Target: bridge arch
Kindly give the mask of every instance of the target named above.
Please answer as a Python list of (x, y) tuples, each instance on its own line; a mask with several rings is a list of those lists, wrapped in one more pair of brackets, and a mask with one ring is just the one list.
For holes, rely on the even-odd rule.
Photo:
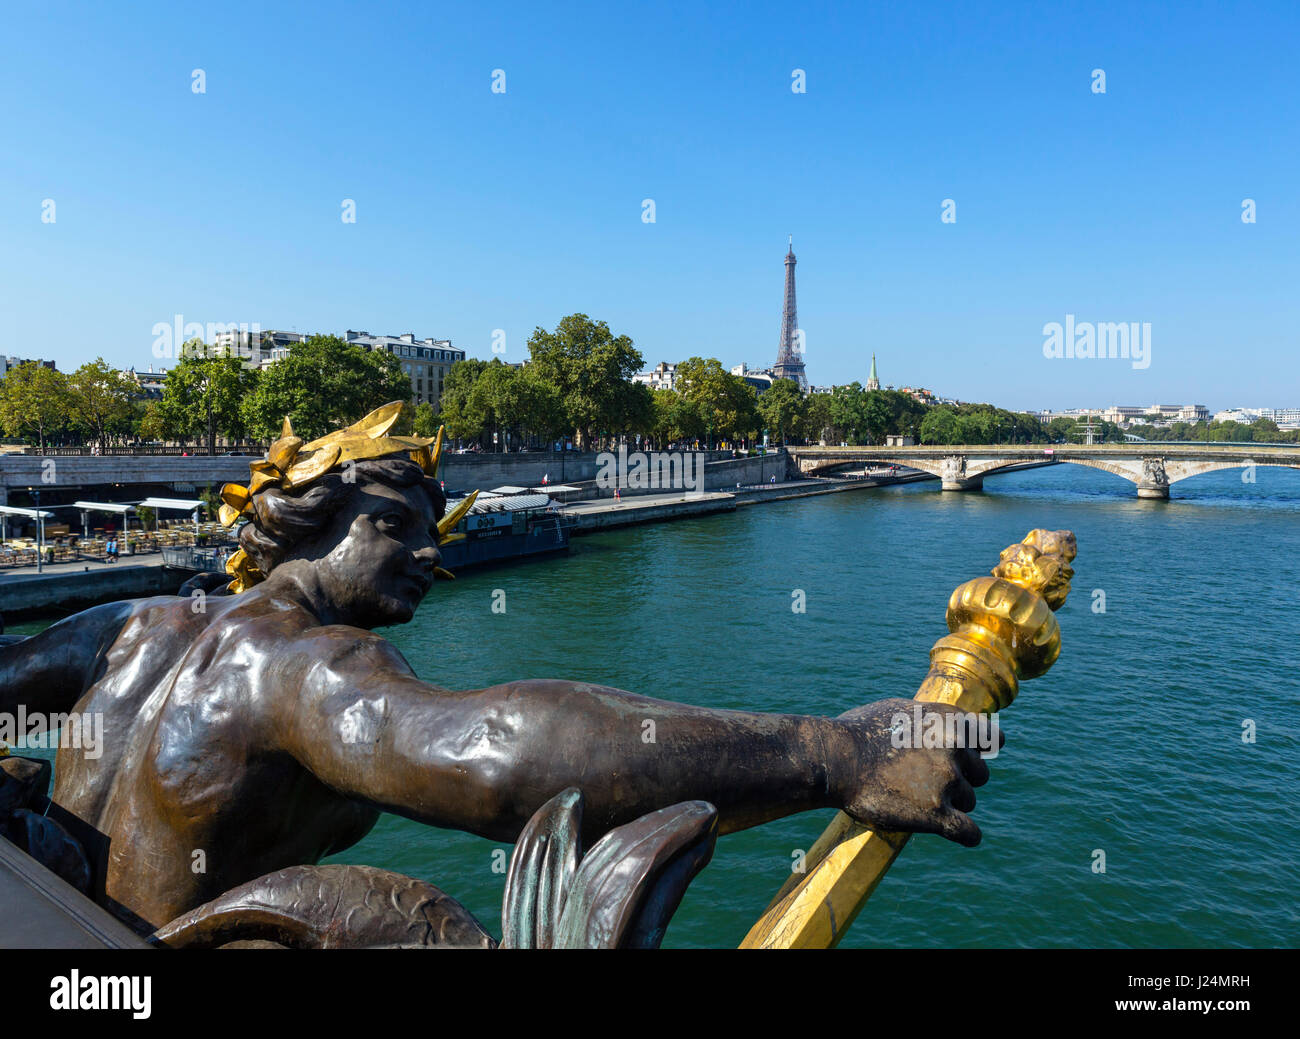
[(1300, 469), (1300, 449), (1261, 444), (1257, 453), (1242, 445), (1166, 445), (1163, 449), (1155, 443), (1140, 445), (1070, 445), (1058, 448), (1014, 445), (933, 447), (869, 447), (792, 449), (800, 471), (817, 476), (850, 465), (893, 464), (919, 470), (939, 478), (944, 490), (973, 490), (982, 488), (983, 477), (1028, 462), (1052, 461), (1080, 465), (1111, 473), (1136, 485), (1138, 497), (1168, 499), (1170, 485), (1190, 477), (1217, 470), (1242, 468), (1253, 465)]
[(1209, 472), (1227, 469), (1245, 468), (1251, 466), (1258, 468), (1266, 467), (1279, 468), (1300, 469), (1300, 461), (1291, 464), (1269, 460), (1257, 461), (1248, 458), (1240, 461), (1167, 462), (1171, 483)]

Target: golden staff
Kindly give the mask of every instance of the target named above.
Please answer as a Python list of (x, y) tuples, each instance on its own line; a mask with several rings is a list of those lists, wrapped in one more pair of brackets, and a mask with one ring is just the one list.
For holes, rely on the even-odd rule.
[[(914, 699), (952, 705), (971, 713), (993, 713), (1009, 705), (1017, 694), (1019, 681), (1043, 675), (1060, 654), (1060, 629), (1054, 613), (1067, 597), (1077, 543), (1071, 531), (1032, 530), (1023, 541), (1004, 550), (990, 577), (977, 578), (954, 589), (947, 608), (948, 633), (931, 648), (931, 667)], [(805, 873), (792, 875), (741, 944), (741, 948), (834, 948), (907, 842), (911, 834), (872, 830), (840, 812), (805, 856)]]

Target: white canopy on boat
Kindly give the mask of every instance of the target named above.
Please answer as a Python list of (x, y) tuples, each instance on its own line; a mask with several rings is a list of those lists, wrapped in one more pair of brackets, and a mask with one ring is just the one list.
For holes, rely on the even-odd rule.
[(550, 498), (544, 494), (524, 494), (520, 495), (491, 498), (485, 501), (476, 500), (474, 505), (469, 510), (471, 514), (479, 514), (488, 512), (505, 511), (510, 512), (531, 509), (545, 508), (551, 504)]

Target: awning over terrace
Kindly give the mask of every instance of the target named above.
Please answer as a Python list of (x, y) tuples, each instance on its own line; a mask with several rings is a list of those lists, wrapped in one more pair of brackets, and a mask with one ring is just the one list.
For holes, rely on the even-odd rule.
[(132, 503), (112, 503), (85, 501), (78, 501), (73, 503), (72, 507), (87, 511), (110, 512), (124, 514), (136, 508)]
[(187, 511), (193, 511), (203, 506), (202, 500), (149, 497), (138, 503), (137, 507), (142, 506), (158, 510)]
[(146, 507), (159, 511), (172, 511), (193, 512), (196, 534), (198, 531), (198, 511), (204, 504), (201, 500), (187, 499), (176, 499), (156, 497), (149, 497), (140, 502), (137, 507)]
[(8, 540), (8, 527), (7, 522), (9, 516), (22, 517), (26, 519), (34, 519), (38, 521), (38, 542), (43, 542), (44, 520), (54, 518), (54, 514), (48, 511), (7, 506), (0, 506), (0, 544)]

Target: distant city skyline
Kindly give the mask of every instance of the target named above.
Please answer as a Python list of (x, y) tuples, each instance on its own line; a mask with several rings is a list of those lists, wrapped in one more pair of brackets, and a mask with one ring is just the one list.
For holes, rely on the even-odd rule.
[[(698, 9), (653, 13), (594, 5), (555, 12), (507, 2), (482, 10), (397, 5), (359, 17), (303, 17), (292, 9), (237, 3), (182, 11), (166, 5), (74, 9), (22, 7), (3, 15), (10, 56), (0, 69), (0, 131), (13, 146), (0, 171), (0, 292), (6, 318), (0, 354), (53, 357), (70, 369), (100, 354), (117, 367), (148, 368), (153, 326), (179, 313), (196, 322), (247, 322), (306, 333), (359, 327), (440, 336), (475, 357), (521, 361), (531, 331), (581, 311), (632, 337), (649, 367), (695, 354), (770, 366), (780, 317), (778, 259), (791, 231), (799, 240), (799, 313), (810, 384), (865, 383), (874, 351), (886, 381), (1023, 411), (1151, 401), (1204, 403), (1211, 408), (1299, 405), (1300, 255), (1300, 149), (1288, 119), (1300, 98), (1291, 55), (1300, 17), (1291, 5), (1265, 3), (1238, 20), (1204, 9), (1153, 10), (1140, 19), (1123, 3), (1068, 9), (978, 4), (943, 10), (838, 8), (800, 11), (773, 4), (747, 6), (744, 18)], [(1096, 327), (1149, 326), (1149, 364), (1044, 354), (1045, 328), (1069, 315)], [(378, 75), (358, 74), (358, 60), (382, 53)]]

